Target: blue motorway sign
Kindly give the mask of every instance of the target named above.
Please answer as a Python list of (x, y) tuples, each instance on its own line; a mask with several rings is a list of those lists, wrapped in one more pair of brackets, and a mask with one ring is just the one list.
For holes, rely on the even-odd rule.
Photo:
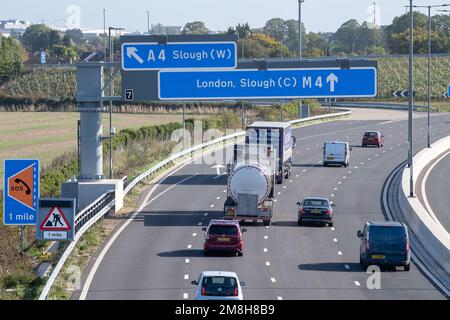
[(44, 51), (43, 50), (40, 54), (40, 63), (42, 64), (46, 64), (46, 52)]
[(130, 71), (157, 70), (166, 69), (199, 69), (203, 68), (212, 69), (227, 69), (236, 68), (237, 64), (237, 47), (235, 42), (227, 41), (229, 42), (179, 42), (163, 44), (153, 43), (122, 43), (122, 66), (123, 70)]
[(37, 201), (39, 197), (39, 160), (4, 160), (4, 225), (32, 225), (36, 224), (37, 212)]
[(176, 72), (172, 71), (160, 71), (158, 76), (159, 84), (158, 92), (160, 100), (194, 100), (203, 99), (207, 100), (238, 99), (296, 98), (328, 98), (351, 97), (373, 97), (377, 95), (377, 70), (373, 67), (368, 68), (336, 69), (274, 69), (262, 71), (258, 70), (203, 71)]
[(450, 85), (448, 85), (447, 92), (447, 97), (449, 97), (450, 99)]

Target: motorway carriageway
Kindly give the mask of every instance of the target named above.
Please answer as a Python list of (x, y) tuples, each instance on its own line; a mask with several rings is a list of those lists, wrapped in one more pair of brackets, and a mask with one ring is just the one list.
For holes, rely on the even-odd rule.
[[(359, 240), (356, 234), (367, 220), (384, 220), (380, 201), (383, 184), (392, 170), (407, 158), (407, 119), (404, 115), (400, 120), (385, 121), (388, 110), (378, 111), (385, 115), (384, 120), (341, 120), (298, 128), (293, 131), (297, 139), (297, 147), (293, 150), (293, 175), (281, 185), (276, 185), (275, 195), (276, 199), (272, 226), (244, 225), (249, 230), (244, 235), (244, 256), (202, 256), (204, 233), (201, 229), (213, 218), (221, 218), (226, 197), (226, 175), (217, 178), (216, 171), (211, 165), (189, 164), (173, 172), (149, 195), (147, 189), (143, 209), (103, 251), (95, 257), (83, 275), (83, 285), (88, 275), (89, 290), (81, 295), (84, 299), (193, 299), (195, 288), (190, 281), (196, 280), (202, 271), (211, 270), (235, 271), (246, 285), (243, 289), (244, 299), (443, 299), (447, 298), (412, 264), (410, 272), (404, 272), (402, 268), (383, 271), (381, 275), (381, 289), (367, 289), (368, 275), (359, 265)], [(297, 202), (306, 196), (318, 196), (327, 197), (336, 204), (334, 228), (310, 226), (297, 226)], [(324, 140), (347, 140), (353, 147), (349, 167), (322, 167), (322, 147)], [(450, 114), (432, 115), (433, 141), (450, 134)], [(414, 120), (414, 147), (416, 152), (426, 147), (426, 118), (420, 113)], [(360, 148), (361, 140), (364, 130), (380, 130), (385, 136), (384, 148)], [(353, 114), (364, 113), (365, 109), (356, 109)], [(81, 292), (75, 292), (71, 298), (78, 299)]]

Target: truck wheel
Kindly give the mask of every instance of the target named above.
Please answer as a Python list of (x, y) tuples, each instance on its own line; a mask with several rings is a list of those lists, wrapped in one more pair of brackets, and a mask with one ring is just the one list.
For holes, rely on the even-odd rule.
[(302, 220), (299, 219), (298, 222), (298, 226), (302, 226), (303, 224)]
[(263, 220), (263, 225), (266, 226), (270, 226), (271, 224), (271, 220)]
[(323, 164), (323, 167), (327, 167), (328, 165), (327, 161), (326, 163), (325, 161)]
[(278, 184), (282, 184), (283, 180), (283, 179), (284, 178), (280, 177), (276, 179), (276, 183)]

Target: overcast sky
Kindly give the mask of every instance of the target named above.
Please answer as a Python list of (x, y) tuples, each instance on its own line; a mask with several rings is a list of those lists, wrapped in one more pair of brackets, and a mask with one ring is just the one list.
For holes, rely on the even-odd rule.
[[(150, 11), (150, 24), (161, 23), (165, 25), (178, 25), (183, 27), (185, 23), (198, 20), (203, 21), (210, 30), (226, 30), (228, 26), (248, 22), (252, 28), (262, 27), (269, 18), (279, 17), (285, 19), (298, 19), (298, 0), (157, 0), (128, 0), (124, 1), (116, 0), (24, 0), (12, 1), (4, 0), (0, 6), (0, 19), (14, 18), (38, 23), (44, 20), (46, 24), (63, 26), (68, 23), (75, 26), (79, 25), (83, 28), (103, 28), (103, 8), (107, 9), (107, 26), (123, 27), (130, 31), (146, 31), (147, 25), (147, 16), (145, 11)], [(307, 31), (335, 31), (341, 24), (349, 19), (354, 18), (361, 22), (366, 20), (373, 21), (373, 1), (365, 0), (305, 0), (302, 6), (303, 10), (303, 20)], [(404, 5), (409, 4), (408, 0), (377, 0), (376, 24), (389, 25), (394, 17), (405, 13)], [(420, 5), (441, 4), (450, 0), (415, 0), (414, 4)]]

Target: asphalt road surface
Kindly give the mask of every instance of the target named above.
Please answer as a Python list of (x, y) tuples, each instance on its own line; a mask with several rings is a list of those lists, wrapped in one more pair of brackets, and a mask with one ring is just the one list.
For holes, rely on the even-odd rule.
[[(169, 176), (153, 192), (143, 210), (122, 232), (107, 251), (94, 275), (86, 299), (193, 299), (195, 287), (190, 282), (197, 279), (202, 271), (211, 270), (235, 271), (246, 285), (243, 289), (245, 299), (446, 299), (412, 262), (410, 273), (402, 269), (381, 271), (381, 289), (369, 289), (367, 282), (369, 275), (359, 265), (359, 240), (355, 235), (367, 220), (384, 220), (380, 202), (382, 187), (390, 172), (408, 156), (406, 112), (395, 112), (396, 117), (391, 117), (388, 110), (377, 110), (383, 116), (368, 121), (363, 109), (355, 109), (353, 118), (298, 128), (293, 131), (297, 139), (297, 146), (294, 150), (292, 177), (281, 185), (276, 185), (275, 212), (271, 227), (249, 224), (244, 235), (244, 256), (202, 256), (204, 233), (200, 230), (213, 218), (220, 218), (226, 196), (226, 176), (217, 176), (216, 170), (205, 164), (188, 164)], [(311, 226), (297, 226), (297, 202), (306, 196), (328, 197), (336, 204), (334, 228)], [(324, 140), (347, 140), (353, 147), (349, 167), (322, 167), (322, 147)], [(361, 148), (361, 138), (365, 130), (380, 130), (385, 136), (384, 148)], [(433, 140), (450, 134), (450, 114), (432, 116)], [(415, 151), (424, 148), (426, 143), (426, 118), (420, 115), (414, 121), (415, 133), (414, 137)]]

